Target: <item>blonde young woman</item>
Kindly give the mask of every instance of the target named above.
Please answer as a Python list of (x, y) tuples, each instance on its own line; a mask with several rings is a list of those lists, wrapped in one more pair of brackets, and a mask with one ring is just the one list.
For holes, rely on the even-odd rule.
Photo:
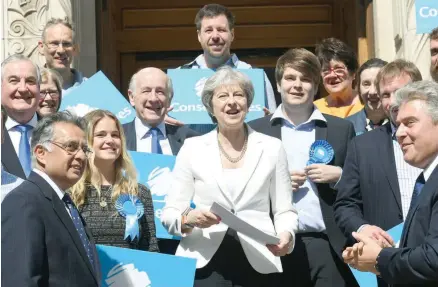
[[(154, 220), (154, 214), (151, 193), (147, 188), (137, 182), (136, 171), (126, 149), (126, 140), (120, 122), (110, 111), (96, 110), (85, 116), (87, 123), (87, 142), (92, 151), (88, 164), (80, 181), (71, 189), (72, 197), (92, 233), (96, 243), (106, 245), (150, 251), (158, 251)], [(130, 218), (135, 220), (126, 220)]]
[(45, 116), (55, 113), (59, 110), (61, 102), (62, 96), (62, 78), (59, 73), (55, 70), (46, 68), (42, 68), (41, 71), (40, 97), (40, 101), (37, 110), (37, 114), (39, 119)]

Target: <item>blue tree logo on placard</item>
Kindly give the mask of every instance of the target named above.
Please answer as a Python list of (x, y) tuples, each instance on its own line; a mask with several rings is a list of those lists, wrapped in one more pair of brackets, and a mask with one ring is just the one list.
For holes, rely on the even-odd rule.
[(172, 176), (171, 169), (168, 167), (162, 167), (158, 166), (151, 171), (148, 177), (147, 185), (148, 185), (151, 191), (152, 196), (159, 197), (165, 197), (167, 194), (171, 186), (172, 182)]
[(203, 77), (197, 81), (194, 88), (197, 96), (201, 99), (203, 89), (204, 89), (205, 84), (208, 79), (207, 77)]
[(90, 107), (89, 105), (81, 103), (78, 104), (74, 106), (67, 106), (67, 108), (65, 109), (69, 111), (77, 116), (82, 117), (92, 111), (96, 110), (98, 109), (94, 107)]
[(147, 273), (143, 271), (139, 271), (139, 270), (135, 268), (134, 264), (124, 264), (126, 265), (120, 264), (116, 265), (109, 271), (105, 280), (106, 284), (111, 287), (152, 287), (151, 282)]

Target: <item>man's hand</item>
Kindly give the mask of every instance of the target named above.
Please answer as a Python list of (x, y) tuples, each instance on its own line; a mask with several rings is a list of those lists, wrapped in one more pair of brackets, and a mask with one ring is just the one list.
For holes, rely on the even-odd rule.
[(207, 228), (213, 225), (218, 224), (220, 223), (221, 219), (220, 217), (209, 211), (203, 210), (195, 209), (190, 211), (187, 215), (187, 219), (186, 223), (194, 226), (200, 228)]
[(353, 237), (359, 242), (350, 247), (348, 247), (344, 250), (342, 255), (345, 263), (349, 264), (352, 267), (360, 271), (367, 272), (371, 272), (375, 274), (380, 275), (375, 268), (376, 261), (378, 256), (382, 249), (374, 240), (370, 238), (365, 235), (353, 232)]
[(264, 107), (263, 108), (264, 116), (267, 116), (271, 114), (271, 113), (268, 108)]
[(164, 122), (167, 124), (177, 126), (183, 126), (184, 124), (184, 123), (173, 118), (169, 116), (168, 115), (169, 112), (173, 110), (173, 106), (172, 106), (167, 109), (166, 115), (164, 119)]
[(307, 178), (305, 172), (303, 171), (292, 171), (291, 174), (291, 179), (293, 192), (295, 192), (303, 185)]
[(386, 247), (394, 247), (395, 244), (394, 241), (390, 235), (379, 227), (378, 226), (370, 225), (369, 226), (368, 224), (363, 226), (359, 233), (368, 237), (374, 240), (379, 246), (383, 248)]
[(342, 174), (342, 168), (335, 166), (323, 164), (312, 164), (310, 165), (305, 167), (305, 172), (308, 178), (314, 182), (317, 183), (333, 183), (337, 182), (340, 178)]
[(292, 243), (292, 236), (290, 232), (284, 231), (286, 232), (281, 232), (279, 235), (280, 240), (279, 244), (275, 245), (266, 244), (268, 245), (266, 245), (269, 250), (276, 256), (283, 256), (287, 255), (287, 253)]

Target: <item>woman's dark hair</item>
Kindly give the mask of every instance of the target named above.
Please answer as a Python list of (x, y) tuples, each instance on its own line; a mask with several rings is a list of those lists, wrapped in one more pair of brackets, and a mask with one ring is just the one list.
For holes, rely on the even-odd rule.
[(329, 66), (331, 60), (339, 61), (345, 64), (350, 74), (354, 74), (357, 70), (358, 66), (357, 56), (353, 49), (345, 43), (338, 39), (334, 38), (328, 38), (321, 41), (316, 47), (315, 51), (318, 58), (323, 69)]
[(389, 63), (379, 58), (373, 58), (368, 60), (363, 64), (361, 65), (357, 71), (356, 76), (357, 81), (356, 81), (358, 89), (359, 93), (360, 92), (359, 87), (360, 89), (361, 77), (361, 73), (365, 70), (372, 68), (381, 68), (385, 66), (385, 65)]

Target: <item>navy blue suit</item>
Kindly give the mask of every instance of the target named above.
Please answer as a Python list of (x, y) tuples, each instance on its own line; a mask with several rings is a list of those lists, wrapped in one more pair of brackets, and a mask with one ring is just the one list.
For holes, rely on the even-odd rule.
[(401, 240), (399, 248), (386, 248), (381, 251), (378, 258), (378, 267), (384, 280), (394, 286), (422, 286), (427, 287), (438, 286), (438, 167), (436, 167), (424, 186), (416, 204), (408, 214), (404, 226)]
[[(25, 181), (6, 197), (2, 203), (1, 210), (1, 245), (2, 249), (1, 256), (1, 286), (49, 287), (82, 286), (100, 286), (100, 268), (96, 249), (93, 248), (95, 263), (92, 267), (81, 241), (80, 237), (64, 204), (55, 191), (42, 177), (32, 171), (27, 181)], [(84, 226), (90, 241), (94, 248), (94, 243), (91, 233)]]

